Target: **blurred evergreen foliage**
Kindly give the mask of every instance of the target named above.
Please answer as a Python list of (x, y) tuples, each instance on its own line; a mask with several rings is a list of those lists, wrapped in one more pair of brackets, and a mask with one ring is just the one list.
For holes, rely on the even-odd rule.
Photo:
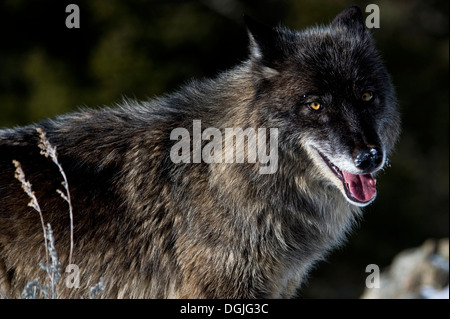
[[(320, 263), (300, 297), (340, 298), (357, 298), (364, 288), (366, 265), (372, 263), (384, 267), (399, 250), (419, 245), (427, 238), (448, 237), (449, 157), (449, 95), (448, 62), (449, 58), (448, 25), (449, 2), (444, 0), (424, 1), (357, 1), (353, 0), (323, 1), (302, 0), (266, 1), (215, 0), (191, 1), (97, 0), (93, 1), (37, 0), (3, 0), (0, 4), (0, 127), (23, 125), (84, 107), (99, 107), (121, 101), (124, 96), (144, 99), (171, 92), (189, 79), (213, 75), (246, 59), (248, 53), (246, 30), (241, 16), (245, 13), (270, 25), (282, 23), (293, 29), (330, 22), (337, 13), (356, 2), (363, 10), (370, 3), (379, 4), (381, 14), (381, 28), (372, 30), (379, 48), (396, 86), (403, 116), (403, 133), (390, 165), (379, 179), (379, 198), (367, 209), (359, 229), (350, 237), (346, 246), (331, 255), (326, 263)], [(70, 3), (78, 4), (81, 14), (81, 29), (66, 29), (66, 6)]]

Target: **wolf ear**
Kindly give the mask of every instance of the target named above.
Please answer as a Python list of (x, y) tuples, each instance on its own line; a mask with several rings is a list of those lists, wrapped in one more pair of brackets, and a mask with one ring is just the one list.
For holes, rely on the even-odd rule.
[(244, 14), (244, 20), (247, 26), (249, 35), (250, 43), (250, 49), (251, 59), (258, 61), (262, 63), (268, 67), (273, 67), (275, 61), (281, 57), (282, 51), (280, 50), (280, 46), (277, 32), (272, 28), (256, 21)]
[(345, 28), (352, 32), (356, 32), (360, 34), (365, 34), (366, 30), (362, 13), (359, 7), (353, 6), (344, 10), (339, 14), (335, 18), (331, 23), (331, 26), (337, 28)]

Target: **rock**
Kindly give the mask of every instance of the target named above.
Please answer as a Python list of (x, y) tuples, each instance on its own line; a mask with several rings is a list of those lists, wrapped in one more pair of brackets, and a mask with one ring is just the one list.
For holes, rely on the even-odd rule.
[(379, 288), (366, 288), (361, 298), (366, 299), (390, 299), (395, 298), (406, 299), (412, 298), (416, 299), (428, 298), (432, 299), (439, 298), (449, 298), (449, 238), (437, 240), (431, 239), (424, 242), (421, 247), (404, 250), (395, 256), (390, 266), (380, 274)]

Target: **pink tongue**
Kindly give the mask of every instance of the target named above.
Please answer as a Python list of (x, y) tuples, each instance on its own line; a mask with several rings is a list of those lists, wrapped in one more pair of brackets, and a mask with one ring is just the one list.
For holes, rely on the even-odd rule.
[(360, 175), (356, 175), (343, 171), (342, 170), (344, 181), (348, 184), (348, 188), (352, 196), (357, 200), (361, 202), (367, 202), (374, 198), (376, 191), (376, 186), (374, 180), (370, 174)]

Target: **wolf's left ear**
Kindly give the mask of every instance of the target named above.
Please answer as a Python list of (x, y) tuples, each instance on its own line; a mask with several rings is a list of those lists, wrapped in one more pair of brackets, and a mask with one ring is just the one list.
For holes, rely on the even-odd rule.
[(250, 42), (250, 52), (252, 60), (255, 60), (263, 64), (268, 67), (273, 67), (275, 61), (280, 58), (282, 53), (280, 49), (280, 46), (277, 32), (272, 28), (261, 23), (257, 22), (248, 16), (244, 14), (244, 20), (247, 26), (249, 34)]
[(359, 7), (353, 6), (344, 10), (339, 14), (335, 18), (331, 23), (332, 27), (349, 29), (349, 31), (358, 33), (362, 35), (366, 33), (366, 30), (362, 13)]

